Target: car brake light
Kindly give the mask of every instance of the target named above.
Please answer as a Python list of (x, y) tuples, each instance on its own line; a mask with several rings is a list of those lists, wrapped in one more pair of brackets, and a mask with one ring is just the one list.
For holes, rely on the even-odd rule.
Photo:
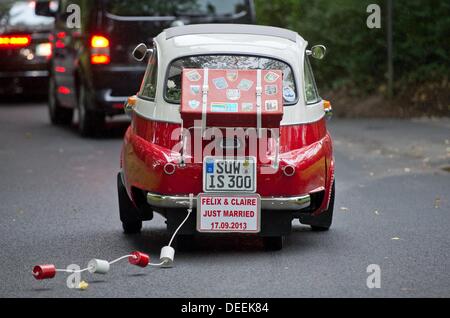
[(94, 48), (109, 48), (109, 40), (105, 37), (96, 35), (92, 37), (91, 42), (91, 47)]
[(110, 59), (109, 55), (103, 54), (92, 54), (91, 57), (91, 63), (94, 64), (108, 64), (110, 63)]
[(64, 73), (66, 72), (66, 68), (62, 66), (55, 66), (55, 71), (59, 73)]
[(109, 64), (110, 62), (110, 44), (109, 39), (103, 36), (99, 35), (94, 35), (91, 39), (91, 64)]
[(0, 48), (9, 48), (24, 47), (29, 45), (31, 41), (31, 36), (27, 35), (9, 35), (7, 36), (0, 36)]
[(68, 87), (64, 86), (59, 86), (58, 89), (58, 93), (65, 95), (67, 95), (71, 93), (71, 91)]

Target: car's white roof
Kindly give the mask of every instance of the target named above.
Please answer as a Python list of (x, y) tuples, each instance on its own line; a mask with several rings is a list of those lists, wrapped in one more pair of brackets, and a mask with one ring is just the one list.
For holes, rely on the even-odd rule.
[(192, 25), (169, 28), (163, 32), (155, 39), (158, 46), (158, 50), (162, 53), (163, 59), (169, 62), (174, 59), (182, 56), (204, 54), (212, 54), (216, 53), (227, 54), (238, 54), (263, 55), (284, 60), (290, 64), (294, 61), (302, 57), (308, 43), (295, 32), (288, 30), (274, 27), (251, 25), (229, 24), (202, 24), (200, 25)]
[(238, 34), (257, 35), (277, 37), (289, 40), (295, 43), (298, 39), (298, 34), (290, 30), (269, 26), (265, 26), (241, 24), (199, 24), (195, 25), (190, 25), (179, 27), (173, 27), (165, 30), (165, 35), (166, 39), (184, 35), (207, 34)]

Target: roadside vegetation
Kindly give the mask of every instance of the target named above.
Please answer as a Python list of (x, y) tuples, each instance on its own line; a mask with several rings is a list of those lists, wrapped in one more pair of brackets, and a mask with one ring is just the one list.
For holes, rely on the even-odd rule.
[[(424, 0), (393, 1), (393, 38), (394, 94), (392, 99), (388, 100), (387, 75), (387, 0), (277, 0), (271, 1), (255, 0), (258, 23), (288, 28), (298, 32), (312, 44), (323, 44), (328, 48), (326, 60), (312, 62), (322, 96), (330, 99), (334, 105), (335, 113), (340, 116), (350, 117), (361, 116), (393, 116), (400, 117), (423, 116), (450, 116), (450, 84), (449, 80), (450, 68), (450, 43), (448, 39), (450, 32), (450, 1)], [(381, 28), (369, 29), (366, 22), (369, 15), (366, 11), (368, 4), (378, 4), (381, 9)]]

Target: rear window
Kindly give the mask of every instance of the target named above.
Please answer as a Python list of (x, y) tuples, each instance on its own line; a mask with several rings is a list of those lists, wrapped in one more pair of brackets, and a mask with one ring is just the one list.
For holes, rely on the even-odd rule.
[(204, 55), (202, 56), (193, 56), (180, 58), (172, 62), (168, 69), (167, 79), (164, 90), (164, 96), (166, 101), (172, 103), (180, 103), (181, 93), (181, 73), (184, 68), (199, 68), (222, 69), (244, 69), (249, 70), (253, 69), (274, 70), (281, 70), (283, 73), (283, 93), (285, 105), (291, 105), (297, 103), (297, 92), (293, 72), (290, 66), (284, 62), (270, 58), (255, 56), (221, 55)]
[(238, 14), (248, 10), (248, 0), (183, 0), (135, 0), (131, 1), (119, 0), (109, 0), (107, 3), (107, 11), (110, 13), (121, 16), (174, 16), (186, 14), (187, 15), (227, 15)]
[(12, 27), (16, 29), (41, 28), (50, 29), (53, 25), (54, 19), (50, 17), (39, 16), (35, 14), (35, 1), (27, 1), (5, 0), (0, 0), (0, 32), (7, 30)]

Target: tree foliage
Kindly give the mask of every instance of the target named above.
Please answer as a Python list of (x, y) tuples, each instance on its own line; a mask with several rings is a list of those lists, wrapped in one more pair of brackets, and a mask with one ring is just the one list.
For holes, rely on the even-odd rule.
[[(311, 45), (323, 44), (328, 48), (326, 60), (314, 61), (313, 65), (318, 82), (322, 88), (331, 89), (345, 87), (355, 94), (368, 93), (378, 90), (386, 84), (387, 56), (386, 0), (316, 0), (312, 1), (300, 0), (256, 0), (257, 18), (259, 24), (270, 25), (288, 28), (299, 32)], [(440, 81), (450, 73), (449, 49), (450, 21), (450, 2), (437, 0), (393, 0), (394, 61), (395, 83), (398, 92), (410, 85), (418, 85), (427, 81)], [(368, 4), (377, 4), (381, 7), (382, 25), (381, 29), (369, 29), (365, 23), (369, 15), (366, 11)]]

